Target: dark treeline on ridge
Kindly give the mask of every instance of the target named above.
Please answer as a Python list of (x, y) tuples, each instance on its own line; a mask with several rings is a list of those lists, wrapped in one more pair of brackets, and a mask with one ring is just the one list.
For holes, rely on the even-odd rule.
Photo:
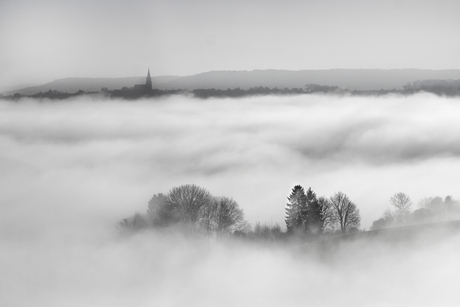
[(145, 214), (137, 213), (120, 221), (119, 228), (125, 233), (131, 233), (149, 229), (157, 230), (178, 229), (190, 233), (208, 235), (219, 237), (235, 237), (249, 239), (255, 239), (276, 240), (291, 237), (310, 239), (317, 239), (323, 236), (339, 235), (359, 231), (361, 217), (356, 205), (342, 192), (335, 193), (331, 198), (319, 197), (309, 188), (306, 193), (301, 185), (296, 185), (287, 199), (285, 210), (286, 232), (277, 224), (262, 224), (258, 222), (253, 228), (244, 218), (244, 212), (236, 201), (228, 197), (216, 197), (204, 188), (191, 184), (172, 188), (167, 194), (160, 193), (153, 196), (148, 203), (148, 208)]
[(327, 93), (344, 94), (348, 92), (337, 87), (314, 85), (307, 85), (305, 89), (299, 88), (286, 88), (282, 89), (263, 87), (256, 87), (245, 90), (239, 88), (223, 90), (211, 88), (212, 89), (178, 90), (165, 90), (153, 89), (146, 91), (139, 91), (132, 88), (123, 88), (119, 90), (115, 90), (111, 91), (106, 88), (102, 88), (100, 92), (86, 92), (82, 90), (72, 93), (61, 92), (54, 90), (50, 90), (46, 92), (41, 92), (31, 95), (22, 95), (18, 93), (6, 96), (0, 96), (0, 98), (11, 100), (18, 100), (22, 98), (47, 99), (56, 100), (60, 100), (83, 95), (102, 95), (111, 98), (120, 98), (130, 100), (149, 97), (158, 97), (174, 95), (179, 95), (192, 96), (198, 98), (238, 98), (254, 96), (271, 95), (293, 95), (319, 93)]
[[(331, 197), (317, 197), (315, 192), (310, 188), (306, 191), (299, 185), (294, 186), (287, 200), (285, 207), (285, 228), (277, 224), (265, 224), (258, 222), (252, 227), (245, 219), (243, 210), (235, 200), (229, 197), (221, 196), (213, 196), (207, 189), (191, 184), (172, 188), (167, 194), (160, 193), (153, 196), (148, 203), (148, 207), (145, 213), (136, 213), (118, 223), (118, 227), (122, 234), (132, 234), (148, 230), (166, 232), (180, 231), (186, 234), (209, 236), (217, 238), (236, 238), (253, 241), (274, 241), (279, 242), (300, 239), (308, 241), (321, 241), (345, 235), (366, 232), (360, 227), (361, 223), (360, 212), (356, 204), (343, 192), (334, 193)], [(386, 210), (382, 218), (374, 221), (370, 231), (386, 228), (460, 219), (460, 203), (448, 195), (443, 201), (440, 197), (426, 198), (419, 202), (419, 209), (411, 211), (412, 204), (409, 197), (403, 193), (397, 193), (389, 199), (392, 209)]]
[(361, 96), (379, 96), (391, 94), (408, 95), (424, 92), (430, 93), (441, 96), (447, 96), (451, 97), (460, 96), (460, 80), (420, 80), (405, 84), (402, 89), (381, 90), (352, 90), (341, 88), (337, 86), (330, 86), (314, 84), (307, 84), (302, 88), (272, 88), (260, 86), (247, 89), (235, 88), (229, 88), (225, 90), (212, 88), (187, 90), (188, 89), (162, 90), (158, 89), (142, 90), (136, 90), (136, 88), (130, 88), (124, 87), (118, 90), (110, 90), (106, 88), (102, 88), (100, 92), (89, 92), (82, 90), (72, 93), (50, 90), (30, 95), (17, 94), (4, 96), (0, 95), (0, 99), (11, 100), (17, 100), (26, 98), (60, 100), (83, 95), (100, 95), (111, 98), (120, 98), (130, 100), (149, 97), (158, 97), (174, 95), (181, 95), (192, 96), (198, 98), (238, 98), (254, 96), (275, 95), (325, 94)]

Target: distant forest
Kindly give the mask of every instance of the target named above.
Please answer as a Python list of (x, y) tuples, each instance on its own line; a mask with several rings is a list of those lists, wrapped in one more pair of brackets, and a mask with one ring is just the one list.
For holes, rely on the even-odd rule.
[[(227, 237), (240, 238), (249, 240), (280, 241), (293, 238), (313, 241), (355, 233), (364, 232), (360, 229), (361, 221), (360, 212), (357, 205), (344, 193), (338, 192), (329, 197), (317, 197), (316, 193), (310, 188), (306, 191), (299, 185), (294, 186), (285, 205), (285, 228), (277, 224), (265, 224), (258, 222), (253, 228), (245, 219), (243, 210), (233, 198), (222, 196), (213, 196), (207, 189), (191, 184), (172, 188), (167, 194), (160, 193), (155, 195), (149, 200), (147, 211), (143, 213), (136, 213), (132, 216), (124, 219), (118, 223), (118, 228), (122, 234), (127, 235), (149, 230), (158, 231), (180, 231), (187, 234), (210, 236), (220, 238)], [(401, 192), (393, 195), (389, 200), (390, 206), (384, 213), (382, 218), (374, 221), (371, 230), (441, 221), (460, 219), (460, 202), (448, 196), (444, 199), (437, 197), (425, 198), (419, 202), (418, 209), (412, 211), (413, 206), (409, 196)]]
[(460, 96), (460, 79), (458, 80), (426, 80), (407, 83), (402, 89), (382, 90), (348, 90), (340, 88), (336, 86), (329, 86), (314, 84), (307, 84), (302, 88), (271, 88), (259, 86), (246, 89), (237, 88), (224, 90), (212, 88), (211, 89), (177, 90), (164, 90), (154, 89), (149, 91), (141, 92), (125, 87), (119, 90), (115, 90), (111, 91), (106, 88), (102, 88), (100, 92), (87, 92), (80, 90), (74, 93), (70, 93), (51, 90), (30, 95), (24, 95), (17, 93), (13, 95), (4, 96), (0, 95), (2, 99), (16, 101), (24, 97), (38, 99), (43, 99), (60, 100), (85, 95), (101, 95), (105, 97), (128, 99), (128, 100), (149, 97), (159, 97), (173, 95), (183, 95), (192, 96), (198, 98), (237, 98), (253, 96), (272, 95), (286, 95), (319, 94), (348, 95), (357, 96), (378, 96), (392, 94), (409, 95), (424, 92), (451, 97)]

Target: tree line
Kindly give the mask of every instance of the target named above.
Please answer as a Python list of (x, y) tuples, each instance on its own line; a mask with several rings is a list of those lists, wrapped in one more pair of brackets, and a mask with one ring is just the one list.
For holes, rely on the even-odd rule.
[(286, 206), (286, 216), (285, 220), (288, 233), (304, 233), (314, 235), (322, 234), (326, 231), (332, 232), (339, 231), (343, 233), (360, 230), (359, 229), (361, 219), (359, 211), (355, 203), (353, 203), (345, 193), (338, 192), (329, 198), (323, 197), (317, 197), (310, 187), (306, 193), (301, 185), (296, 185), (288, 198), (288, 202)]
[(402, 192), (394, 194), (389, 200), (391, 206), (384, 211), (383, 216), (373, 222), (371, 229), (372, 230), (401, 226), (426, 223), (460, 219), (460, 202), (452, 198), (452, 196), (446, 196), (443, 200), (440, 196), (432, 197), (426, 197), (419, 201), (417, 208), (413, 211), (413, 204), (409, 196)]
[[(155, 195), (149, 200), (147, 209), (145, 213), (137, 213), (119, 222), (117, 227), (125, 233), (133, 233), (148, 229), (168, 229), (173, 228), (182, 230), (188, 233), (199, 233), (218, 237), (231, 236), (249, 239), (277, 240), (291, 237), (302, 238), (319, 238), (323, 236), (337, 235), (356, 232), (360, 231), (361, 216), (357, 206), (344, 192), (338, 192), (329, 197), (318, 197), (310, 187), (306, 192), (300, 184), (293, 187), (285, 205), (285, 230), (278, 224), (263, 224), (259, 222), (253, 227), (245, 220), (244, 211), (234, 199), (226, 196), (214, 196), (206, 189), (193, 184), (187, 184), (178, 187), (174, 187), (166, 194), (160, 193)], [(421, 200), (418, 204), (418, 208), (414, 210), (410, 197), (400, 191), (389, 198), (390, 207), (385, 210), (382, 217), (373, 222), (371, 230), (414, 224), (460, 219), (460, 202), (447, 195), (444, 199), (440, 197), (428, 197)]]
[(206, 189), (193, 184), (188, 184), (172, 188), (169, 192), (156, 194), (149, 200), (147, 211), (143, 213), (137, 213), (119, 222), (117, 227), (125, 233), (131, 233), (149, 229), (163, 229), (174, 228), (183, 230), (189, 233), (198, 233), (220, 237), (225, 236), (243, 237), (249, 239), (256, 239), (275, 240), (292, 236), (309, 238), (321, 236), (326, 233), (343, 233), (359, 231), (361, 218), (357, 206), (344, 193), (339, 192), (328, 198), (324, 197), (319, 197), (309, 188), (306, 193), (301, 185), (294, 186), (291, 193), (287, 198), (288, 202), (285, 206), (285, 218), (286, 228), (284, 232), (279, 224), (266, 224), (256, 223), (254, 228), (245, 220), (243, 210), (235, 200), (229, 197), (221, 196), (214, 196)]
[(227, 197), (218, 197), (212, 196), (210, 192), (204, 188), (192, 184), (188, 184), (173, 188), (166, 194), (161, 193), (153, 195), (148, 204), (148, 208), (145, 214), (136, 213), (133, 217), (123, 219), (119, 224), (121, 229), (129, 231), (137, 231), (149, 228), (158, 228), (178, 227), (188, 232), (213, 233), (217, 235), (227, 235), (240, 232), (243, 233), (249, 231), (249, 225), (244, 218), (244, 213), (237, 202), (231, 198)]

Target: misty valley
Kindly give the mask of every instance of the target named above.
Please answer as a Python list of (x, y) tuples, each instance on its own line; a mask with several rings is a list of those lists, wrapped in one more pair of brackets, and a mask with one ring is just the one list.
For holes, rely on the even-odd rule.
[(0, 0), (0, 307), (329, 307), (460, 306), (460, 188), (460, 79), (459, 0), (347, 1), (296, 1), (73, 0)]
[(11, 306), (127, 306), (260, 306), (335, 306), (339, 305), (380, 306), (453, 306), (459, 303), (457, 292), (460, 270), (457, 264), (460, 253), (460, 141), (460, 99), (424, 92), (408, 95), (362, 95), (310, 94), (268, 95), (203, 99), (188, 95), (168, 95), (127, 100), (100, 95), (79, 95), (61, 100), (26, 98), (0, 100), (0, 179), (2, 184), (0, 225), (1, 277), (2, 301)]

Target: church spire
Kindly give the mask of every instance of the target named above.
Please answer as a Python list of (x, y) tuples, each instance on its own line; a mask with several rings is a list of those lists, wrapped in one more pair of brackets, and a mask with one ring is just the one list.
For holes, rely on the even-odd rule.
[(146, 86), (147, 90), (152, 90), (152, 83), (150, 73), (150, 69), (148, 69), (148, 74), (146, 80)]

